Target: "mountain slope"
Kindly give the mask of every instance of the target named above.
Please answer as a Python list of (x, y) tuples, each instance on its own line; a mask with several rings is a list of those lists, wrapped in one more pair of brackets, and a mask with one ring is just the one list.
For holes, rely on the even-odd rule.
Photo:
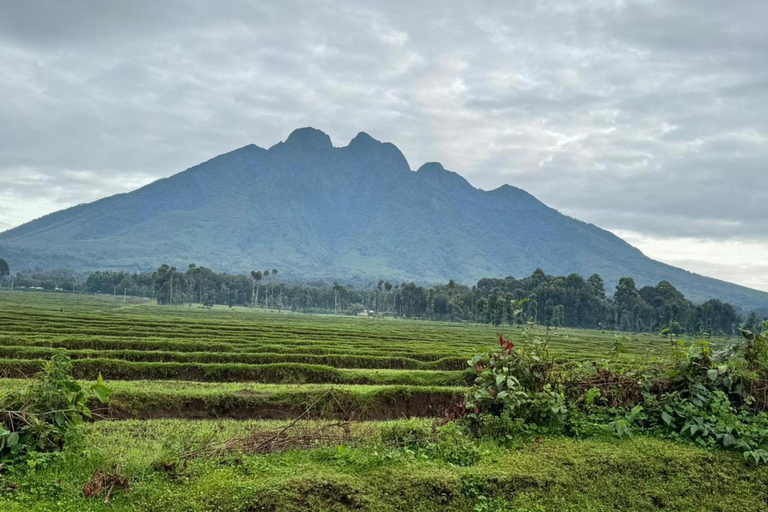
[(414, 172), (395, 145), (379, 142), (362, 132), (345, 147), (334, 147), (326, 134), (308, 127), (294, 131), (286, 140), (266, 150), (251, 144), (134, 191), (54, 213), (0, 234), (0, 252), (14, 268), (151, 269), (166, 261), (181, 267), (190, 262), (242, 273), (253, 268), (277, 267), (287, 276), (300, 277), (412, 279), (432, 283), (452, 278), (469, 283), (482, 277), (525, 276), (538, 267), (551, 274), (601, 274), (610, 288), (622, 276), (633, 276), (641, 286), (667, 279), (696, 301), (717, 297), (745, 308), (768, 308), (768, 294), (694, 274), (655, 261), (607, 231), (560, 214), (520, 189), (507, 185), (491, 191), (477, 190), (459, 175), (445, 169), (438, 163), (427, 163)]

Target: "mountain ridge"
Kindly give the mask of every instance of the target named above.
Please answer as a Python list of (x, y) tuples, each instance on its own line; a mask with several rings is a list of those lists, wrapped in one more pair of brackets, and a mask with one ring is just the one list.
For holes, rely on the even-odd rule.
[(345, 146), (335, 147), (327, 134), (310, 127), (294, 130), (287, 139), (266, 149), (251, 143), (130, 192), (67, 208), (1, 233), (0, 252), (14, 267), (149, 270), (166, 261), (179, 267), (191, 262), (226, 271), (242, 272), (263, 266), (278, 267), (285, 276), (300, 278), (381, 278), (436, 283), (450, 279), (470, 283), (482, 277), (525, 276), (538, 267), (551, 274), (601, 274), (610, 288), (623, 276), (633, 276), (640, 286), (668, 280), (696, 302), (719, 297), (745, 309), (768, 309), (768, 293), (698, 275), (652, 260), (611, 232), (562, 214), (523, 190), (507, 184), (490, 191), (474, 188), (465, 178), (433, 161), (412, 170), (405, 156), (394, 144), (379, 141), (361, 131)]

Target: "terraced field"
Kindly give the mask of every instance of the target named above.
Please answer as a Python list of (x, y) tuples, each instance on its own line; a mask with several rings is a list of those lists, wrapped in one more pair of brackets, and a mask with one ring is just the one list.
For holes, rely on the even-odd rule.
[[(109, 510), (153, 512), (276, 511), (400, 510), (507, 511), (720, 511), (725, 509), (764, 510), (768, 469), (745, 470), (741, 456), (647, 438), (578, 440), (552, 436), (522, 436), (502, 442), (453, 437), (441, 418), (461, 400), (472, 377), (465, 369), (467, 357), (495, 346), (497, 332), (520, 342), (516, 328), (371, 318), (341, 318), (223, 308), (161, 307), (147, 301), (100, 296), (15, 292), (0, 292), (0, 395), (23, 384), (22, 378), (36, 373), (57, 348), (67, 350), (79, 379), (94, 379), (100, 372), (113, 392), (107, 404), (94, 406), (101, 421), (85, 424), (83, 438), (54, 456), (35, 459), (10, 473), (0, 468), (0, 510), (76, 512)], [(561, 364), (604, 358), (615, 342), (616, 332), (561, 330), (551, 332), (551, 350)], [(625, 339), (626, 357), (639, 364), (667, 354), (668, 341), (658, 336), (634, 335)], [(414, 439), (434, 439), (439, 430), (439, 440), (411, 450)]]
[[(148, 301), (131, 298), (28, 292), (0, 292), (0, 387), (12, 386), (18, 378), (35, 374), (56, 349), (65, 349), (73, 360), (76, 377), (93, 380), (100, 372), (115, 392), (103, 416), (122, 418), (190, 417), (275, 418), (296, 415), (313, 403), (312, 415), (378, 419), (440, 414), (461, 399), (463, 388), (471, 384), (472, 375), (466, 371), (466, 360), (474, 354), (494, 347), (498, 332), (516, 339), (518, 327), (442, 323), (384, 318), (354, 318), (257, 311), (242, 308), (160, 307)], [(618, 333), (580, 330), (552, 330), (551, 350), (561, 362), (602, 358), (608, 353)], [(629, 352), (622, 357), (646, 359), (666, 353), (667, 341), (657, 335), (633, 335), (624, 342)], [(332, 395), (322, 394), (332, 387)]]

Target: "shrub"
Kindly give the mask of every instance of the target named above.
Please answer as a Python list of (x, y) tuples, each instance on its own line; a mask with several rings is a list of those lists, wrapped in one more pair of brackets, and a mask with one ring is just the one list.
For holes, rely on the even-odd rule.
[(540, 426), (556, 427), (563, 424), (567, 410), (562, 383), (555, 381), (553, 371), (554, 363), (549, 353), (547, 340), (533, 335), (533, 326), (529, 325), (524, 331), (523, 337), (527, 343), (526, 347), (517, 346), (499, 334), (498, 340), (500, 347), (499, 351), (476, 356), (467, 362), (477, 373), (474, 385), (467, 397), (465, 404), (468, 419), (481, 423), (485, 415), (500, 417), (510, 415)]
[(72, 362), (62, 351), (54, 355), (45, 365), (44, 370), (33, 380), (24, 386), (8, 394), (0, 399), (0, 457), (9, 461), (30, 453), (60, 450), (66, 441), (78, 433), (77, 427), (92, 414), (87, 404), (92, 400), (104, 402), (111, 391), (103, 383), (100, 375), (95, 383), (88, 385), (79, 384), (72, 376)]
[(744, 342), (726, 354), (714, 355), (706, 340), (687, 346), (682, 342), (673, 341), (671, 362), (653, 365), (643, 369), (621, 369), (606, 362), (592, 367), (590, 376), (584, 373), (588, 366), (555, 369), (549, 356), (546, 343), (533, 335), (531, 327), (523, 333), (527, 348), (520, 348), (499, 335), (500, 351), (476, 356), (469, 362), (477, 373), (475, 384), (466, 397), (465, 418), (474, 433), (504, 438), (523, 431), (557, 430), (573, 436), (608, 435), (631, 437), (641, 432), (694, 443), (709, 449), (720, 448), (740, 450), (746, 459), (759, 463), (768, 463), (768, 413), (760, 411), (767, 405), (762, 401), (755, 407), (757, 401), (748, 390), (756, 388), (755, 383), (765, 383), (766, 338), (745, 331)]

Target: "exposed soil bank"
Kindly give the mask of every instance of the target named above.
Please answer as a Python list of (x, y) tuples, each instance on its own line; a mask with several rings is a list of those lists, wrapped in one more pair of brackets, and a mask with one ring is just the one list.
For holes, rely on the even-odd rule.
[(116, 394), (106, 407), (93, 404), (101, 419), (163, 419), (168, 418), (201, 419), (227, 418), (234, 419), (277, 419), (294, 418), (306, 412), (304, 417), (319, 419), (382, 420), (402, 419), (412, 417), (436, 417), (443, 416), (453, 410), (463, 399), (462, 393), (448, 392), (395, 391), (376, 394), (363, 398), (337, 391), (325, 395), (314, 393), (271, 395), (243, 390), (232, 395), (169, 397), (165, 400), (158, 396), (145, 397)]

